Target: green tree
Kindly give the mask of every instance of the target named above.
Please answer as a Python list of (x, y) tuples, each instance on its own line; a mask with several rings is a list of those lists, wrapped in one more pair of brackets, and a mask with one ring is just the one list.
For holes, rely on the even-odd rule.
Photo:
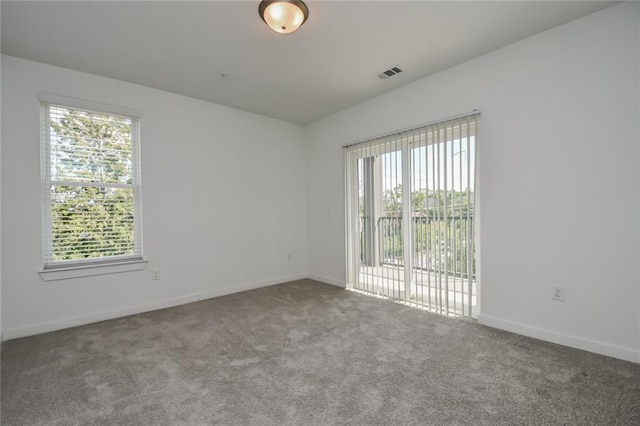
[[(414, 240), (413, 247), (416, 258), (414, 260), (415, 266), (426, 269), (444, 272), (445, 263), (450, 274), (467, 276), (469, 267), (468, 259), (472, 258), (471, 273), (475, 274), (475, 264), (473, 260), (473, 247), (466, 247), (467, 237), (473, 233), (473, 191), (422, 190), (412, 192), (411, 197)], [(388, 262), (401, 262), (403, 253), (402, 213), (403, 197), (402, 184), (383, 192), (383, 219), (380, 223), (383, 240), (384, 258)], [(450, 244), (444, 244), (445, 235)]]
[(401, 215), (403, 202), (402, 197), (402, 185), (399, 185), (394, 188), (390, 190), (385, 190), (383, 194), (383, 210), (385, 216), (394, 216)]

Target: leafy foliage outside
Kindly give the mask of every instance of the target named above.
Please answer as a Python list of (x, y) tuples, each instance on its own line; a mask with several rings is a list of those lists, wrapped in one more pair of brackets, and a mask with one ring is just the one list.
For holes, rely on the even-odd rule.
[[(413, 263), (415, 267), (427, 270), (445, 272), (444, 267), (451, 275), (467, 276), (469, 272), (469, 260), (471, 260), (471, 273), (475, 276), (475, 262), (472, 247), (467, 247), (466, 241), (473, 241), (473, 204), (474, 194), (470, 191), (421, 190), (412, 192), (411, 197), (413, 228)], [(383, 192), (383, 216), (378, 219), (378, 231), (382, 241), (382, 262), (401, 266), (403, 261), (402, 200), (402, 184)], [(445, 244), (445, 235), (449, 245)]]
[(50, 111), (51, 120), (50, 145), (51, 173), (51, 226), (54, 261), (60, 261), (134, 254), (134, 196), (132, 187), (132, 177), (131, 119), (62, 108), (51, 106)]
[[(422, 190), (411, 192), (411, 203), (413, 216), (425, 216), (434, 218), (448, 216), (448, 217), (457, 216), (466, 217), (468, 211), (473, 217), (473, 199), (474, 195), (472, 191), (462, 191), (426, 190)], [(384, 216), (402, 216), (402, 199), (403, 189), (401, 184), (390, 190), (383, 191), (383, 206)]]

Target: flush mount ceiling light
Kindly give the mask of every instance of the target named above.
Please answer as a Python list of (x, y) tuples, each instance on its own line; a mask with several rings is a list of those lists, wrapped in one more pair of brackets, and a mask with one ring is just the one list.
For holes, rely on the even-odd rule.
[(309, 15), (308, 9), (303, 1), (289, 0), (262, 0), (259, 6), (259, 15), (268, 26), (273, 30), (279, 33), (290, 33), (296, 31), (307, 19)]

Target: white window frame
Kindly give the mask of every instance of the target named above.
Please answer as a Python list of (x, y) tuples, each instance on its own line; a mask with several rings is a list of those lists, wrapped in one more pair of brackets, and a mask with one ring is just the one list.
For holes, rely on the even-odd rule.
[[(140, 141), (139, 123), (142, 115), (140, 111), (134, 109), (46, 93), (37, 94), (41, 105), (41, 171), (43, 246), (43, 270), (39, 272), (44, 281), (59, 280), (80, 277), (138, 270), (143, 270), (147, 262), (143, 257), (141, 192)], [(86, 182), (56, 182), (51, 179), (51, 174), (49, 108), (55, 106), (108, 115), (120, 116), (132, 120), (131, 131), (133, 181), (131, 185), (125, 185), (133, 190), (134, 198), (134, 253), (130, 255), (108, 256), (102, 258), (56, 261), (49, 258), (53, 250), (51, 206), (51, 185), (58, 183), (86, 185)]]

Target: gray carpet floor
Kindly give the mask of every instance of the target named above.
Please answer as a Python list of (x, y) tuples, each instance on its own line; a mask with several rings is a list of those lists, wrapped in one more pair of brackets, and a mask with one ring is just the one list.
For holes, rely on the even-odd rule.
[(448, 318), (308, 280), (303, 280), (157, 311), (11, 341), (2, 344), (1, 419), (3, 425), (148, 425), (253, 424), (257, 425), (358, 424), (545, 424), (601, 424), (640, 425), (640, 365), (576, 350), (477, 325), (472, 322)]

